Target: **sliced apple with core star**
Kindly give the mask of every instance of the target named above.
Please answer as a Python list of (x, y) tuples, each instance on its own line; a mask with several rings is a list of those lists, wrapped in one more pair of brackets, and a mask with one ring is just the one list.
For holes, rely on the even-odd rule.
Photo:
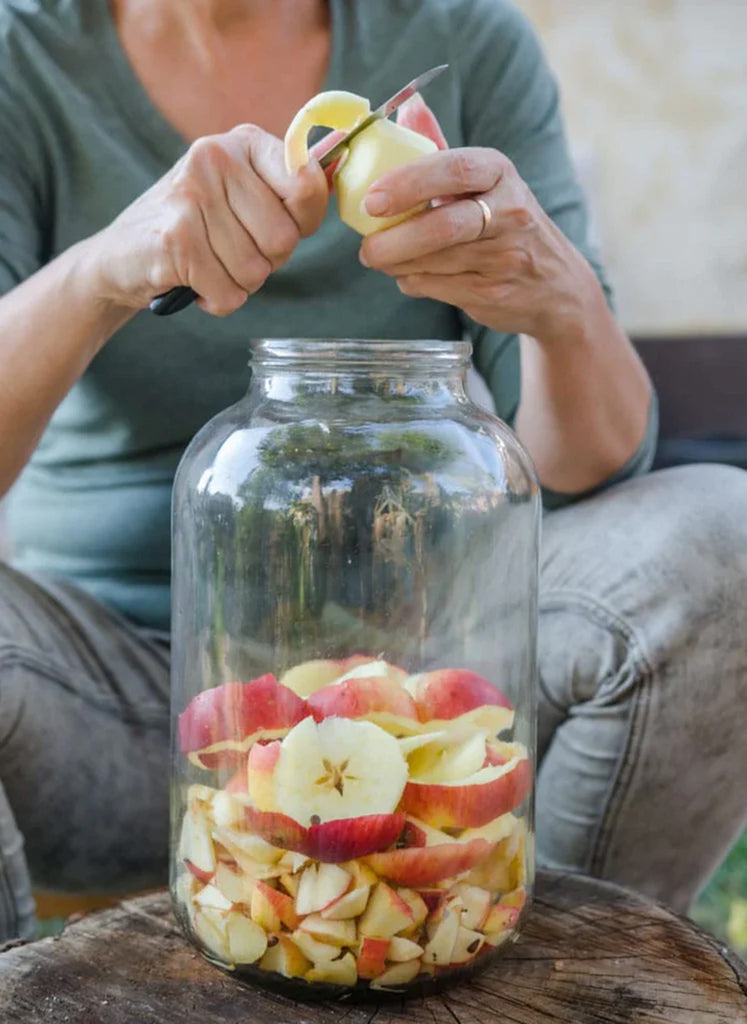
[(422, 783), (411, 780), (406, 785), (400, 806), (407, 812), (438, 828), (460, 828), (483, 825), (519, 806), (530, 791), (532, 778), (530, 762), (526, 757), (515, 757), (506, 764), (483, 768), (462, 780), (451, 783)]
[(317, 723), (311, 718), (304, 719), (291, 730), (283, 740), (274, 773), (275, 795), (277, 810), (305, 826), (343, 819), (394, 812), (405, 787), (408, 769), (395, 738), (371, 722), (332, 717)]
[(180, 749), (196, 766), (227, 770), (236, 767), (237, 758), (248, 751), (258, 738), (272, 739), (281, 736), (309, 714), (306, 702), (291, 690), (279, 684), (272, 673), (245, 683), (232, 682), (198, 693), (179, 717), (178, 734)]

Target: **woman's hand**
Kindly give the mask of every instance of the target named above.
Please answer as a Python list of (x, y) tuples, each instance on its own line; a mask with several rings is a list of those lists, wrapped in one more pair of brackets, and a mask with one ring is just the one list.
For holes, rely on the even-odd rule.
[[(442, 151), (387, 173), (370, 188), (364, 204), (371, 215), (391, 215), (436, 199), (438, 205), (394, 227), (368, 237), (361, 247), (362, 262), (395, 278), (401, 291), (410, 297), (435, 299), (461, 308), (477, 322), (498, 331), (527, 334), (541, 340), (567, 335), (583, 322), (590, 304), (597, 302), (601, 291), (589, 264), (548, 217), (509, 159), (497, 150), (477, 147)], [(479, 204), (473, 200), (476, 195), (487, 204), (491, 214), (488, 225)]]
[(293, 177), (285, 171), (282, 141), (252, 125), (240, 125), (228, 133), (199, 139), (172, 169), (93, 239), (88, 259), (97, 276), (97, 294), (114, 306), (135, 309), (145, 308), (154, 297), (178, 285), (190, 286), (200, 296), (199, 305), (212, 314), (224, 316), (238, 309), (249, 295), (261, 288), (270, 273), (286, 263), (301, 238), (313, 234), (324, 218), (329, 193), (323, 172), (315, 160)]

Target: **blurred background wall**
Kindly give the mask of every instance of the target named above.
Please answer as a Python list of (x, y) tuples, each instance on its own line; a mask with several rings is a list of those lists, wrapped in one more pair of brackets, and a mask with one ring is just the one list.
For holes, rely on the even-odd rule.
[(580, 171), (591, 197), (604, 256), (616, 288), (621, 318), (633, 335), (747, 333), (747, 0), (516, 0), (541, 33), (547, 53), (560, 81), (567, 123)]

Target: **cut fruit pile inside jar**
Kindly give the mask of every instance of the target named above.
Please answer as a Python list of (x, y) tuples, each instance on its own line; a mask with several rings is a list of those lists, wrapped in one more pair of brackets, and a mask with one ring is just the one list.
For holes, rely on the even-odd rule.
[(317, 660), (295, 666), (279, 680), (269, 674), (246, 683), (229, 683), (196, 695), (179, 719), (179, 747), (192, 764), (230, 779), (224, 787), (191, 784), (181, 831), (176, 897), (206, 953), (226, 966), (246, 965), (309, 982), (396, 990), (426, 976), (466, 967), (513, 936), (526, 898), (526, 822), (516, 814), (531, 790), (532, 770), (525, 746), (510, 740), (515, 715), (508, 699), (482, 676), (463, 669), (443, 669), (412, 676), (385, 661), (357, 655), (341, 661)]

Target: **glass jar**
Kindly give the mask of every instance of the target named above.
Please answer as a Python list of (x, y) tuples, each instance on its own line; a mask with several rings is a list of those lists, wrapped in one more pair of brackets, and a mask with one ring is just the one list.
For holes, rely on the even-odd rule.
[(266, 340), (254, 343), (248, 396), (210, 422), (191, 443), (178, 469), (174, 493), (172, 702), (174, 718), (172, 891), (176, 912), (189, 937), (209, 960), (238, 974), (295, 994), (325, 996), (430, 990), (483, 966), (517, 935), (533, 878), (532, 799), (540, 493), (529, 458), (507, 426), (472, 403), (464, 390), (471, 349), (467, 342)]

